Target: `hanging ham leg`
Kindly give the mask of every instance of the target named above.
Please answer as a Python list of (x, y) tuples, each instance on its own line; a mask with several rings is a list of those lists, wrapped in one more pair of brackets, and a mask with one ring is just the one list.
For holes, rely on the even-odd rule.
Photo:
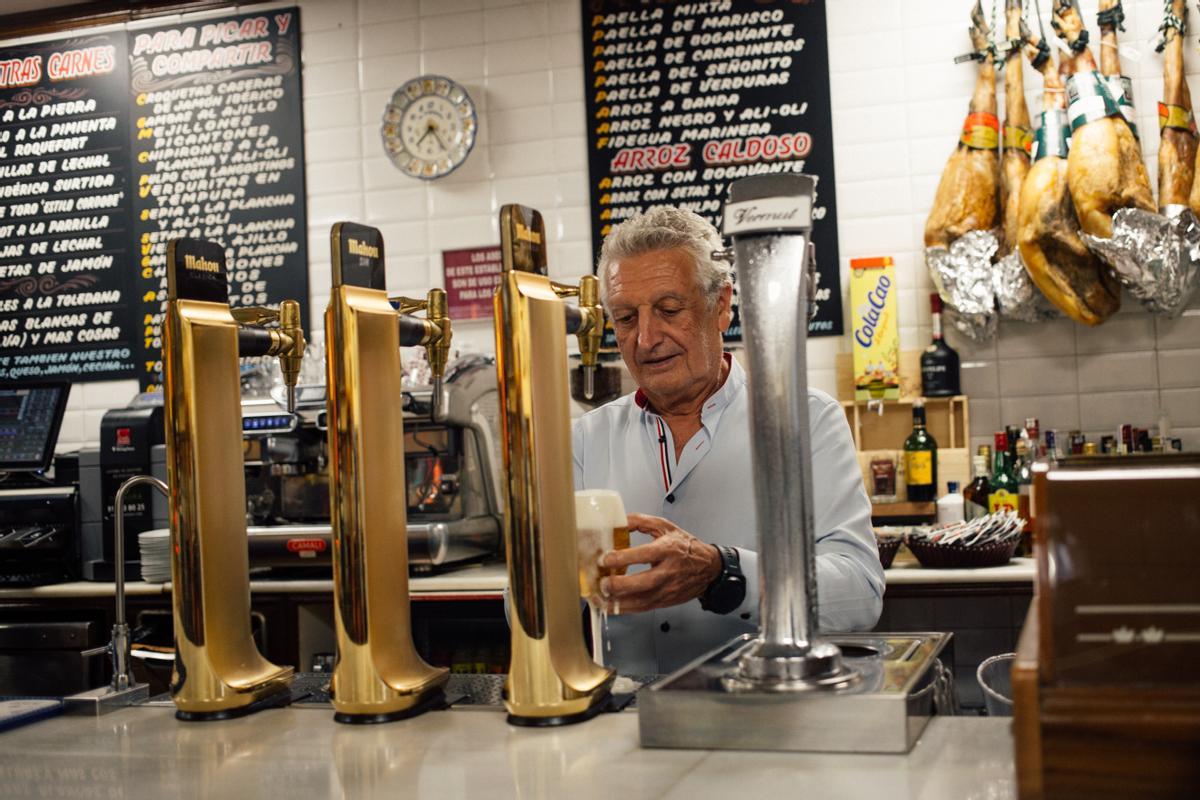
[[(990, 58), (985, 56), (979, 65), (978, 76), (960, 142), (948, 161), (940, 180), (926, 225), (924, 239), (927, 247), (948, 247), (953, 241), (969, 231), (990, 229), (997, 224), (997, 187), (999, 180), (999, 137), (995, 88), (995, 70)], [(971, 40), (976, 52), (986, 52), (988, 29), (978, 0), (972, 13)]]
[[(1044, 79), (1043, 123), (1036, 149), (1037, 160), (1033, 163), (1023, 183), (1020, 196), (1018, 246), (1021, 257), (1033, 282), (1051, 302), (1074, 320), (1091, 325), (1099, 324), (1119, 308), (1120, 296), (1116, 281), (1080, 239), (1079, 224), (1068, 183), (1068, 160), (1060, 154), (1065, 133), (1056, 140), (1047, 133), (1053, 130), (1056, 119), (1065, 126), (1066, 101), (1063, 81), (1057, 73), (1048, 51), (1039, 50), (1040, 39), (1022, 25), (1022, 37), (1027, 43), (1025, 50), (1035, 68), (1040, 71)], [(1064, 58), (1064, 65), (1069, 73), (1070, 61)]]
[[(1112, 214), (1119, 209), (1131, 206), (1154, 212), (1155, 205), (1147, 171), (1137, 142), (1124, 119), (1119, 114), (1090, 120), (1074, 130), (1068, 162), (1068, 184), (1083, 232), (1106, 239), (1112, 236)], [(1075, 80), (1085, 89), (1090, 88), (1091, 73), (1096, 71), (1096, 64), (1085, 38), (1083, 22), (1072, 0), (1054, 0), (1053, 25), (1074, 53)], [(1110, 67), (1119, 71), (1114, 32), (1112, 48)], [(1101, 9), (1115, 5), (1115, 0), (1101, 0)]]
[[(1030, 117), (1024, 94), (1023, 65), (1019, 46), (1006, 52), (1005, 75), (1005, 116), (1003, 132), (1003, 152), (1001, 162), (1001, 192), (1003, 212), (1003, 229), (999, 255), (1004, 256), (1016, 247), (1018, 234), (1018, 215), (1021, 185), (1030, 167), (1030, 157), (1026, 148), (1032, 137)], [(1009, 41), (1021, 41), (1022, 0), (1006, 0), (1006, 36)]]
[[(1192, 116), (1190, 95), (1184, 70), (1184, 36), (1180, 30), (1169, 26), (1165, 31), (1164, 62), (1164, 91), (1159, 110), (1161, 136), (1158, 157), (1159, 208), (1166, 208), (1175, 205), (1188, 205), (1190, 196), (1194, 194), (1195, 161), (1197, 153), (1197, 138)], [(1185, 20), (1187, 12), (1186, 0), (1173, 0), (1171, 12), (1178, 20)]]

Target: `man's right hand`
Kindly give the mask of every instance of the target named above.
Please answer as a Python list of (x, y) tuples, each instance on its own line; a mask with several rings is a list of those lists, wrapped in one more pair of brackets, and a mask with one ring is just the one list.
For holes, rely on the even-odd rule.
[(632, 513), (628, 517), (629, 530), (645, 532), (655, 539), (644, 545), (608, 552), (601, 558), (601, 566), (620, 569), (635, 564), (650, 564), (649, 569), (630, 575), (620, 575), (601, 579), (601, 590), (610, 613), (634, 613), (683, 604), (702, 595), (721, 572), (721, 557), (716, 547), (693, 536), (665, 518)]

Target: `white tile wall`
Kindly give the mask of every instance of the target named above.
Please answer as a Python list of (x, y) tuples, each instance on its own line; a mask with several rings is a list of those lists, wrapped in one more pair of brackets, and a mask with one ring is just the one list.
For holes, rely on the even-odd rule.
[[(415, 294), (441, 282), (440, 249), (495, 243), (495, 213), (503, 202), (533, 203), (543, 210), (552, 236), (551, 271), (556, 279), (573, 279), (591, 267), (580, 1), (563, 0), (301, 0), (313, 324), (318, 335), (329, 283), (328, 224), (338, 219), (359, 218), (382, 228), (387, 242), (389, 287)], [(966, 31), (970, 0), (829, 0), (828, 7), (834, 139), (843, 284), (850, 257), (890, 254), (897, 260), (901, 290), (903, 347), (918, 347), (928, 340), (929, 311), (924, 297), (931, 289), (921, 249), (924, 222), (939, 175), (956, 139), (975, 77), (971, 66), (954, 66), (950, 58), (969, 49)], [(983, 443), (999, 425), (1038, 415), (1044, 428), (1080, 427), (1097, 435), (1124, 421), (1148, 427), (1164, 412), (1190, 449), (1200, 449), (1200, 296), (1188, 315), (1177, 320), (1153, 320), (1126, 298), (1127, 312), (1093, 330), (1064, 321), (1035, 326), (1004, 323), (996, 341), (977, 344), (953, 340), (965, 363), (963, 381), (972, 395), (972, 436)], [(480, 109), (480, 140), (466, 166), (432, 186), (403, 176), (382, 156), (378, 117), (391, 90), (420, 71), (443, 73), (464, 82)], [(1155, 105), (1161, 94), (1161, 60), (1147, 43), (1160, 22), (1161, 0), (1125, 0), (1128, 30), (1122, 42), (1141, 56), (1122, 63), (1136, 82), (1145, 155), (1153, 175), (1157, 148)], [(102, 410), (122, 404), (137, 390), (134, 380), (75, 386), (59, 443), (64, 450), (95, 439)], [(846, 343), (815, 339), (809, 346), (810, 382), (828, 391), (834, 390), (834, 359)], [(456, 323), (456, 343), (465, 349), (492, 350), (490, 322)], [(1040, 109), (1040, 80), (1027, 68), (1025, 80), (1031, 111)], [(1188, 46), (1186, 58), (1193, 86), (1200, 86), (1200, 54)], [(1082, 0), (1085, 18), (1094, 19), (1097, 0)]]

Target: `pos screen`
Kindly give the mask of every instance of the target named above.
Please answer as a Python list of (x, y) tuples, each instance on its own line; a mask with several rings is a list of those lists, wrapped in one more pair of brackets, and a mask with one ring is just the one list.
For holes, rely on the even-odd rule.
[(51, 463), (71, 384), (63, 383), (0, 385), (0, 471), (45, 471)]

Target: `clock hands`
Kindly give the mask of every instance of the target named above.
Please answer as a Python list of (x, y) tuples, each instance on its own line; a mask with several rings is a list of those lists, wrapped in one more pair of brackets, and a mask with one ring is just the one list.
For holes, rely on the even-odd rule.
[(449, 149), (439, 134), (439, 127), (435, 121), (428, 120), (425, 133), (417, 139), (414, 146), (419, 147), (426, 137), (433, 135), (435, 139), (444, 152)]

